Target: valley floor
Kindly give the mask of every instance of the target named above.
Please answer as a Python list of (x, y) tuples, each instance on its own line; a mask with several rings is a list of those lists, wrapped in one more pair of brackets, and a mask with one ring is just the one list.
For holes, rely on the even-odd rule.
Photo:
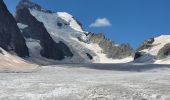
[(0, 100), (170, 100), (170, 65), (151, 65), (129, 64), (86, 64), (82, 65), (76, 64), (67, 64), (63, 65), (47, 66), (42, 67), (39, 71), (31, 73), (0, 73)]

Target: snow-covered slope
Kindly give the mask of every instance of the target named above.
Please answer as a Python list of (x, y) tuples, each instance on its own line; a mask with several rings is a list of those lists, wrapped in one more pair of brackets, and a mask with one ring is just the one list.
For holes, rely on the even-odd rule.
[(70, 23), (71, 28), (72, 28), (78, 31), (83, 32), (82, 26), (80, 24), (76, 19), (75, 21), (75, 18), (71, 15), (66, 12), (57, 12), (57, 15), (61, 18), (68, 22), (69, 23)]
[(160, 35), (162, 36), (155, 37), (153, 43), (149, 44), (150, 47), (146, 48), (143, 48), (145, 49), (138, 51), (144, 53), (144, 55), (137, 59), (136, 58), (136, 62), (142, 62), (147, 63), (145, 62), (150, 63), (165, 64), (170, 64), (170, 58), (168, 57), (164, 59), (159, 59), (159, 60), (157, 59), (158, 53), (160, 50), (161, 49), (167, 44), (170, 43), (170, 35)]
[[(73, 21), (72, 17), (69, 16), (72, 16), (67, 13), (61, 14), (63, 13), (51, 13), (39, 11), (35, 9), (30, 9), (31, 14), (39, 21), (44, 23), (42, 24), (46, 25), (45, 26), (47, 30), (51, 35), (54, 39), (55, 40), (57, 40), (57, 39), (54, 38), (58, 38), (58, 40), (58, 41), (62, 41), (59, 38), (64, 39), (64, 40), (69, 42), (70, 39), (72, 38), (77, 39), (79, 37), (84, 40), (85, 42), (87, 38), (86, 36), (82, 31), (80, 28), (81, 28), (77, 22)], [(62, 16), (62, 17), (59, 16), (63, 15)], [(69, 18), (70, 18), (72, 19), (68, 19)], [(71, 22), (69, 21), (71, 20)], [(67, 40), (68, 38), (69, 40)], [(80, 31), (77, 31), (78, 30)]]
[(165, 44), (170, 43), (170, 35), (161, 35), (161, 36), (154, 38), (154, 42), (152, 43), (153, 47), (150, 47), (152, 48), (141, 50), (144, 52), (146, 52), (152, 55), (156, 56), (158, 52)]
[(12, 55), (7, 52), (1, 48), (0, 49), (1, 53), (0, 54), (0, 72), (30, 72), (38, 70), (38, 66), (34, 64), (32, 64), (26, 61), (21, 58), (18, 57), (14, 55)]

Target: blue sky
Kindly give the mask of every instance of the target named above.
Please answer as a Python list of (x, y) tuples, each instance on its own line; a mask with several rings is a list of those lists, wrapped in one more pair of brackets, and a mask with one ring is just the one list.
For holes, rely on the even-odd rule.
[[(57, 12), (58, 11), (63, 11), (68, 12), (74, 16), (82, 23), (84, 28), (86, 31), (97, 32), (101, 32), (105, 33), (107, 37), (113, 40), (114, 42), (119, 43), (128, 43), (134, 47), (135, 48), (136, 48), (146, 39), (152, 37), (157, 36), (161, 34), (166, 34), (170, 33), (170, 0), (32, 0), (34, 1), (44, 7), (44, 8), (52, 10)], [(9, 9), (12, 13), (15, 11), (15, 7), (19, 0), (4, 0), (7, 5)], [(108, 21), (109, 22), (98, 26), (99, 27), (95, 27), (95, 22), (97, 18), (99, 23), (104, 21), (104, 22)], [(91, 24), (94, 27), (90, 27)]]

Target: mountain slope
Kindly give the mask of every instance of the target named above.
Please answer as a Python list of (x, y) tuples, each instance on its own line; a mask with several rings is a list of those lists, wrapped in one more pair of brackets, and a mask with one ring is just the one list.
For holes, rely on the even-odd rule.
[(0, 49), (0, 72), (30, 72), (37, 71), (38, 69), (38, 65), (32, 64), (28, 62), (17, 56), (13, 55), (10, 54), (1, 48)]
[(65, 55), (67, 57), (72, 57), (72, 54), (68, 47), (62, 42), (61, 41), (58, 43), (54, 42), (50, 35), (48, 33), (43, 24), (36, 19), (30, 14), (29, 9), (21, 5), (24, 3), (20, 2), (19, 6), (17, 6), (17, 9), (15, 17), (16, 21), (21, 25), (19, 25), (20, 29), (22, 24), (27, 25), (27, 27), (21, 29), (22, 33), (25, 37), (27, 39), (32, 38), (30, 39), (35, 39), (40, 41), (41, 48), (39, 52), (40, 52), (41, 56), (45, 57), (49, 59), (60, 60), (64, 59)]
[(111, 40), (106, 38), (103, 33), (97, 34), (93, 33), (89, 33), (88, 35), (89, 39), (89, 42), (93, 43), (97, 43), (102, 49), (102, 52), (105, 53), (108, 58), (117, 59), (121, 59), (132, 56), (134, 55), (133, 48), (131, 48), (129, 44), (114, 44)]
[[(120, 57), (108, 57), (109, 53), (108, 52), (112, 53), (116, 48), (120, 48), (120, 46), (112, 46), (116, 44), (110, 43), (112, 45), (108, 45), (108, 48), (114, 48), (110, 51), (104, 52), (106, 47), (101, 48), (100, 44), (98, 43), (92, 42), (89, 37), (92, 37), (87, 33), (89, 32), (84, 32), (82, 27), (80, 23), (71, 15), (65, 12), (58, 12), (56, 13), (42, 8), (38, 5), (28, 0), (22, 0), (17, 7), (17, 11), (15, 17), (15, 18), (20, 26), (20, 28), (25, 37), (28, 38), (27, 34), (36, 34), (32, 31), (28, 31), (28, 29), (32, 30), (36, 30), (42, 29), (46, 30), (46, 35), (48, 34), (56, 44), (61, 42), (67, 45), (70, 51), (72, 52), (73, 56), (69, 56), (64, 58), (61, 62), (70, 63), (103, 63), (101, 62), (110, 63), (115, 63), (115, 59), (117, 60), (121, 60), (125, 58), (130, 58), (129, 61), (133, 60), (132, 59), (132, 54), (133, 50), (132, 50), (127, 45), (127, 47), (130, 52), (127, 52), (123, 49), (116, 49), (119, 50), (123, 53), (127, 55)], [(36, 23), (40, 23), (43, 25), (42, 26), (35, 29), (33, 28), (36, 27)], [(105, 43), (110, 40), (105, 38), (103, 43)], [(37, 22), (31, 23), (34, 18)], [(32, 38), (34, 37), (30, 36), (32, 40), (35, 39), (37, 40), (37, 38)], [(41, 34), (42, 31), (38, 31), (37, 33)], [(21, 27), (25, 25), (29, 27)], [(41, 44), (41, 40), (40, 43), (41, 47), (43, 47)], [(27, 9), (27, 14), (26, 11), (26, 10), (23, 9)], [(30, 19), (30, 15), (32, 18)], [(28, 50), (32, 50), (31, 48)], [(47, 58), (49, 57), (43, 56)], [(45, 41), (46, 39), (42, 40)], [(23, 10), (22, 11), (22, 12), (19, 11)], [(42, 57), (38, 58), (41, 59), (41, 58)], [(64, 46), (59, 46), (62, 47)], [(96, 47), (98, 48), (93, 48)], [(66, 52), (69, 50), (65, 51)]]
[[(170, 52), (169, 54), (170, 50), (170, 45), (168, 48), (168, 46), (165, 48), (166, 45), (170, 43), (170, 35), (163, 35), (153, 38), (149, 39), (145, 41), (144, 42), (139, 48), (135, 58), (136, 58), (134, 62), (147, 63), (159, 63), (170, 64), (170, 57), (169, 59)], [(161, 57), (159, 57), (160, 55), (161, 52), (164, 57), (159, 58)], [(164, 48), (166, 49), (161, 49)]]

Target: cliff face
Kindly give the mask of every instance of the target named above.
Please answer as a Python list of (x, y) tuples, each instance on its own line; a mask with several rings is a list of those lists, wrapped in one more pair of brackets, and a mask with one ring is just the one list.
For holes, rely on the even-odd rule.
[(15, 20), (11, 14), (9, 12), (6, 6), (3, 1), (4, 0), (0, 0), (0, 47), (1, 47), (7, 51), (11, 52), (15, 52), (18, 56), (23, 57), (29, 56), (28, 49), (25, 43), (25, 41), (19, 29)]
[(89, 39), (89, 42), (94, 43), (100, 44), (98, 45), (102, 48), (103, 52), (104, 53), (106, 54), (108, 58), (119, 59), (125, 58), (131, 56), (135, 55), (134, 54), (134, 53), (133, 49), (129, 46), (131, 45), (126, 44), (122, 44), (118, 45), (115, 44), (110, 40), (105, 37), (104, 34), (100, 33), (100, 34), (89, 33), (88, 35)]
[(64, 43), (60, 41), (59, 43), (54, 42), (50, 35), (47, 31), (43, 24), (44, 23), (39, 22), (35, 17), (31, 15), (28, 7), (33, 7), (37, 9), (41, 9), (41, 7), (37, 5), (33, 4), (27, 0), (22, 0), (17, 7), (15, 18), (18, 23), (21, 23), (28, 26), (22, 29), (22, 34), (23, 34), (25, 38), (29, 38), (39, 40), (42, 48), (41, 52), (40, 50), (41, 56), (51, 59), (57, 60), (61, 60), (65, 58), (65, 56), (70, 57), (74, 56), (73, 55), (71, 51), (69, 49)]

